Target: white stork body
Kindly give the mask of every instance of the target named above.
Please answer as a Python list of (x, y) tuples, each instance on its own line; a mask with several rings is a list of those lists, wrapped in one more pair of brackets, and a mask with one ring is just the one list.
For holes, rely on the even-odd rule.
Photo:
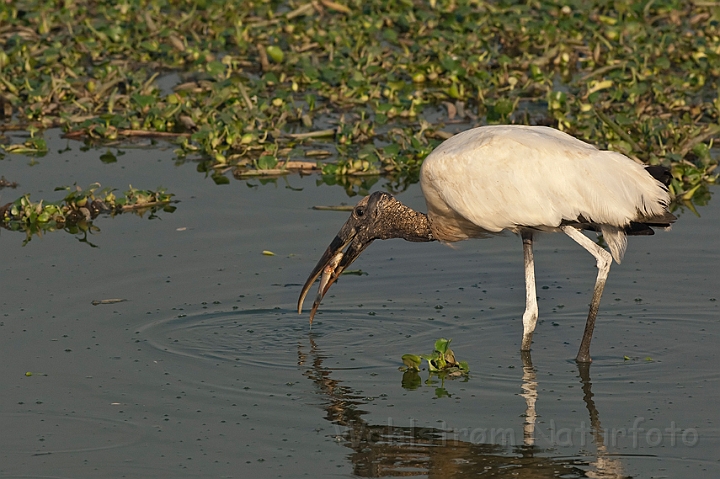
[[(421, 171), (421, 187), (427, 203), (428, 215), (411, 210), (387, 194), (378, 192), (362, 199), (305, 284), (299, 302), (300, 307), (309, 287), (324, 268), (320, 291), (311, 312), (311, 319), (325, 293), (341, 272), (375, 239), (398, 237), (411, 241), (438, 241), (450, 242), (487, 236), (508, 230), (522, 236), (525, 262), (526, 296), (522, 350), (529, 351), (538, 315), (532, 245), (534, 233), (538, 231), (563, 231), (596, 258), (598, 274), (585, 330), (577, 358), (578, 362), (590, 362), (589, 348), (600, 300), (613, 257), (619, 264), (626, 248), (626, 234), (652, 234), (651, 226), (669, 226), (676, 218), (666, 210), (670, 200), (666, 187), (653, 176), (668, 174), (665, 169), (651, 173), (643, 166), (619, 153), (600, 150), (553, 128), (505, 125), (480, 127), (457, 134), (440, 145), (426, 158)], [(581, 229), (601, 231), (612, 255), (585, 236)]]
[(667, 190), (639, 164), (619, 153), (600, 150), (567, 134), (548, 127), (508, 126), (486, 126), (459, 133), (443, 143), (426, 158), (421, 171), (421, 187), (426, 200), (431, 226), (440, 241), (455, 241), (508, 230), (515, 232), (527, 227), (547, 231), (558, 231), (563, 221), (575, 221), (580, 217), (600, 226), (616, 261), (620, 263), (625, 247), (624, 235), (615, 233), (641, 216), (662, 216), (669, 201)]

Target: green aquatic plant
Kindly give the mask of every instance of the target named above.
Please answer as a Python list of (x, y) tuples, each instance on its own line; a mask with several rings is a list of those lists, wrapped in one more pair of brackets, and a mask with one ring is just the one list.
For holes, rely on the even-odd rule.
[(99, 231), (92, 221), (101, 214), (115, 215), (125, 212), (133, 212), (141, 216), (149, 210), (153, 214), (161, 209), (167, 212), (173, 212), (175, 207), (170, 204), (174, 195), (160, 188), (156, 191), (136, 189), (131, 186), (121, 196), (116, 196), (112, 188), (100, 188), (100, 184), (96, 183), (84, 189), (77, 186), (56, 188), (55, 191), (68, 191), (63, 199), (52, 202), (41, 200), (37, 202), (32, 201), (29, 194), (25, 194), (13, 202), (0, 206), (0, 226), (11, 231), (22, 231), (26, 233), (25, 245), (31, 240), (33, 235), (41, 236), (45, 232), (63, 230), (73, 234), (83, 234), (85, 240), (87, 234)]
[(720, 136), (720, 14), (714, 2), (635, 1), (623, 0), (599, 4), (499, 1), (320, 0), (311, 2), (250, 0), (235, 3), (223, 1), (130, 0), (111, 2), (26, 0), (21, 2), (0, 2), (0, 128), (35, 130), (20, 143), (0, 144), (3, 152), (41, 155), (48, 151), (41, 134), (43, 128), (62, 127), (67, 137), (100, 142), (150, 136), (177, 142), (177, 157), (209, 162), (204, 168), (219, 184), (227, 181), (220, 171), (237, 170), (236, 178), (301, 171), (285, 165), (308, 157), (325, 182), (343, 185), (350, 194), (360, 194), (369, 179), (387, 175), (393, 189), (416, 180), (423, 159), (441, 141), (456, 132), (483, 123), (549, 124), (601, 147), (619, 151), (642, 162), (673, 167), (672, 193), (687, 202), (716, 179), (718, 153), (712, 142)]
[(429, 375), (425, 381), (426, 385), (435, 387), (435, 398), (452, 397), (445, 387), (445, 379), (451, 379), (461, 377), (467, 382), (469, 375), (469, 364), (464, 361), (457, 361), (454, 353), (450, 348), (450, 339), (441, 338), (435, 341), (433, 353), (425, 355), (406, 354), (402, 356), (404, 366), (399, 369), (403, 371), (402, 384), (403, 389), (412, 390), (418, 389), (423, 383), (419, 373), (423, 359), (427, 362)]
[(423, 359), (427, 361), (428, 369), (431, 373), (444, 373), (444, 375), (457, 376), (469, 374), (469, 366), (467, 362), (463, 361), (457, 361), (454, 352), (449, 348), (451, 339), (441, 338), (435, 341), (433, 353), (426, 355), (422, 355), (406, 354), (402, 356), (402, 360), (407, 370), (419, 371)]

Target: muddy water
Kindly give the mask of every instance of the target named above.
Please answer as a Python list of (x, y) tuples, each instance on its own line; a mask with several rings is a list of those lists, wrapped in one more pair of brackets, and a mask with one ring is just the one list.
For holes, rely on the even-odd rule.
[[(54, 186), (98, 182), (106, 186), (167, 187), (180, 201), (176, 212), (151, 220), (128, 216), (96, 220), (101, 232), (89, 238), (94, 248), (65, 233), (51, 233), (22, 247), (22, 234), (0, 232), (2, 289), (0, 296), (0, 475), (4, 477), (296, 477), (484, 474), (492, 476), (571, 477), (717, 477), (720, 473), (720, 430), (717, 413), (720, 312), (718, 305), (720, 205), (715, 201), (699, 210), (701, 218), (686, 211), (672, 230), (647, 238), (631, 238), (625, 260), (612, 268), (592, 346), (594, 362), (587, 370), (574, 364), (595, 275), (593, 258), (568, 239), (556, 234), (542, 237), (535, 250), (540, 316), (531, 357), (519, 354), (524, 296), (521, 241), (511, 235), (456, 245), (375, 242), (354, 266), (368, 274), (343, 277), (327, 296), (312, 327), (294, 309), (300, 286), (348, 213), (314, 211), (311, 206), (356, 202), (337, 187), (316, 186), (315, 178), (290, 177), (265, 186), (255, 180), (218, 187), (188, 165), (174, 166), (171, 148), (126, 149), (116, 163), (104, 164), (98, 158), (106, 149), (85, 151), (53, 136), (50, 154), (30, 166), (28, 157), (8, 156), (0, 162), (0, 174), (21, 184), (17, 190), (0, 190), (3, 203), (29, 191), (35, 199), (60, 197)], [(436, 338), (449, 337), (458, 358), (470, 362), (470, 379), (438, 381), (423, 370), (417, 379), (397, 371), (402, 353), (428, 354)], [(424, 209), (419, 187), (413, 187), (400, 198), (418, 209)], [(122, 303), (92, 306), (92, 300), (127, 299)]]

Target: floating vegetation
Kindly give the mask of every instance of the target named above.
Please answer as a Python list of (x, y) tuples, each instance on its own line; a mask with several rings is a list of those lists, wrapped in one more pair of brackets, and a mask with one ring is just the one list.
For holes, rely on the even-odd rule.
[(7, 180), (4, 176), (0, 176), (0, 189), (5, 188), (17, 188), (18, 185), (17, 182)]
[(34, 203), (27, 193), (13, 202), (0, 206), (0, 226), (11, 231), (22, 231), (26, 233), (25, 245), (31, 240), (33, 235), (42, 236), (44, 232), (63, 230), (69, 233), (83, 235), (82, 241), (86, 242), (88, 233), (98, 232), (99, 228), (93, 225), (93, 220), (101, 214), (114, 215), (126, 212), (132, 212), (142, 217), (148, 211), (151, 219), (158, 210), (173, 212), (176, 208), (170, 204), (173, 195), (162, 189), (156, 191), (136, 189), (131, 186), (122, 196), (118, 197), (114, 194), (115, 189), (107, 188), (100, 189), (100, 185), (96, 183), (85, 189), (76, 186), (56, 188), (56, 191), (67, 190), (67, 194), (62, 200), (51, 202), (43, 200)]
[(423, 355), (406, 354), (401, 357), (405, 366), (399, 369), (403, 372), (402, 387), (408, 390), (416, 390), (423, 384), (419, 374), (421, 364), (423, 359), (427, 361), (429, 373), (429, 378), (425, 381), (426, 385), (435, 387), (435, 398), (452, 397), (445, 387), (445, 378), (449, 379), (461, 377), (468, 381), (469, 369), (468, 363), (464, 361), (457, 361), (454, 353), (449, 347), (451, 340), (440, 337), (435, 343), (433, 354)]
[(469, 373), (469, 367), (467, 362), (463, 361), (457, 362), (454, 353), (449, 347), (451, 339), (439, 338), (434, 345), (434, 351), (429, 355), (420, 355), (406, 354), (402, 356), (402, 360), (406, 367), (406, 370), (412, 370), (419, 371), (423, 358), (427, 361), (429, 371), (433, 373), (443, 373), (451, 377), (466, 375)]
[[(319, 171), (323, 182), (342, 186), (351, 194), (363, 194), (381, 175), (388, 178), (390, 189), (400, 190), (415, 181), (424, 157), (451, 134), (478, 124), (509, 123), (549, 125), (649, 164), (662, 164), (672, 168), (671, 193), (687, 201), (705, 193), (703, 185), (716, 181), (718, 154), (712, 143), (720, 134), (720, 13), (715, 2), (636, 1), (622, 0), (597, 4), (468, 0), (222, 1), (131, 0), (112, 2), (25, 0), (21, 2), (0, 2), (0, 129), (26, 129), (31, 135), (23, 143), (2, 145), (5, 152), (41, 155), (47, 151), (41, 129), (61, 126), (69, 137), (101, 142), (143, 136), (176, 140), (178, 157), (200, 160), (218, 184), (228, 181), (221, 173), (231, 168), (237, 178), (286, 174), (290, 171)], [(291, 168), (291, 162), (306, 161), (313, 167)]]

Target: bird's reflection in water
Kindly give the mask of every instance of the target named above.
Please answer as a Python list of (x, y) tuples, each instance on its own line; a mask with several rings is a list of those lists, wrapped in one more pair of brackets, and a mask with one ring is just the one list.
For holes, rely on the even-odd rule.
[(609, 455), (605, 446), (598, 412), (594, 404), (588, 364), (578, 364), (584, 399), (590, 418), (590, 429), (596, 448), (592, 462), (582, 458), (550, 457), (550, 452), (536, 446), (536, 402), (538, 396), (536, 374), (529, 352), (522, 354), (523, 372), (521, 388), (526, 407), (524, 415), (522, 444), (516, 446), (461, 439), (452, 431), (432, 427), (398, 426), (392, 424), (372, 425), (362, 418), (368, 412), (359, 408), (370, 401), (332, 377), (333, 369), (324, 366), (325, 357), (311, 335), (308, 346), (300, 344), (298, 350), (298, 365), (307, 368), (303, 374), (313, 382), (323, 400), (322, 407), (328, 414), (324, 417), (335, 426), (344, 429), (336, 439), (351, 450), (348, 457), (353, 467), (353, 474), (360, 477), (384, 477), (407, 476), (452, 477), (458, 474), (481, 474), (485, 477), (580, 478), (584, 477), (615, 479), (624, 477), (619, 457)]

